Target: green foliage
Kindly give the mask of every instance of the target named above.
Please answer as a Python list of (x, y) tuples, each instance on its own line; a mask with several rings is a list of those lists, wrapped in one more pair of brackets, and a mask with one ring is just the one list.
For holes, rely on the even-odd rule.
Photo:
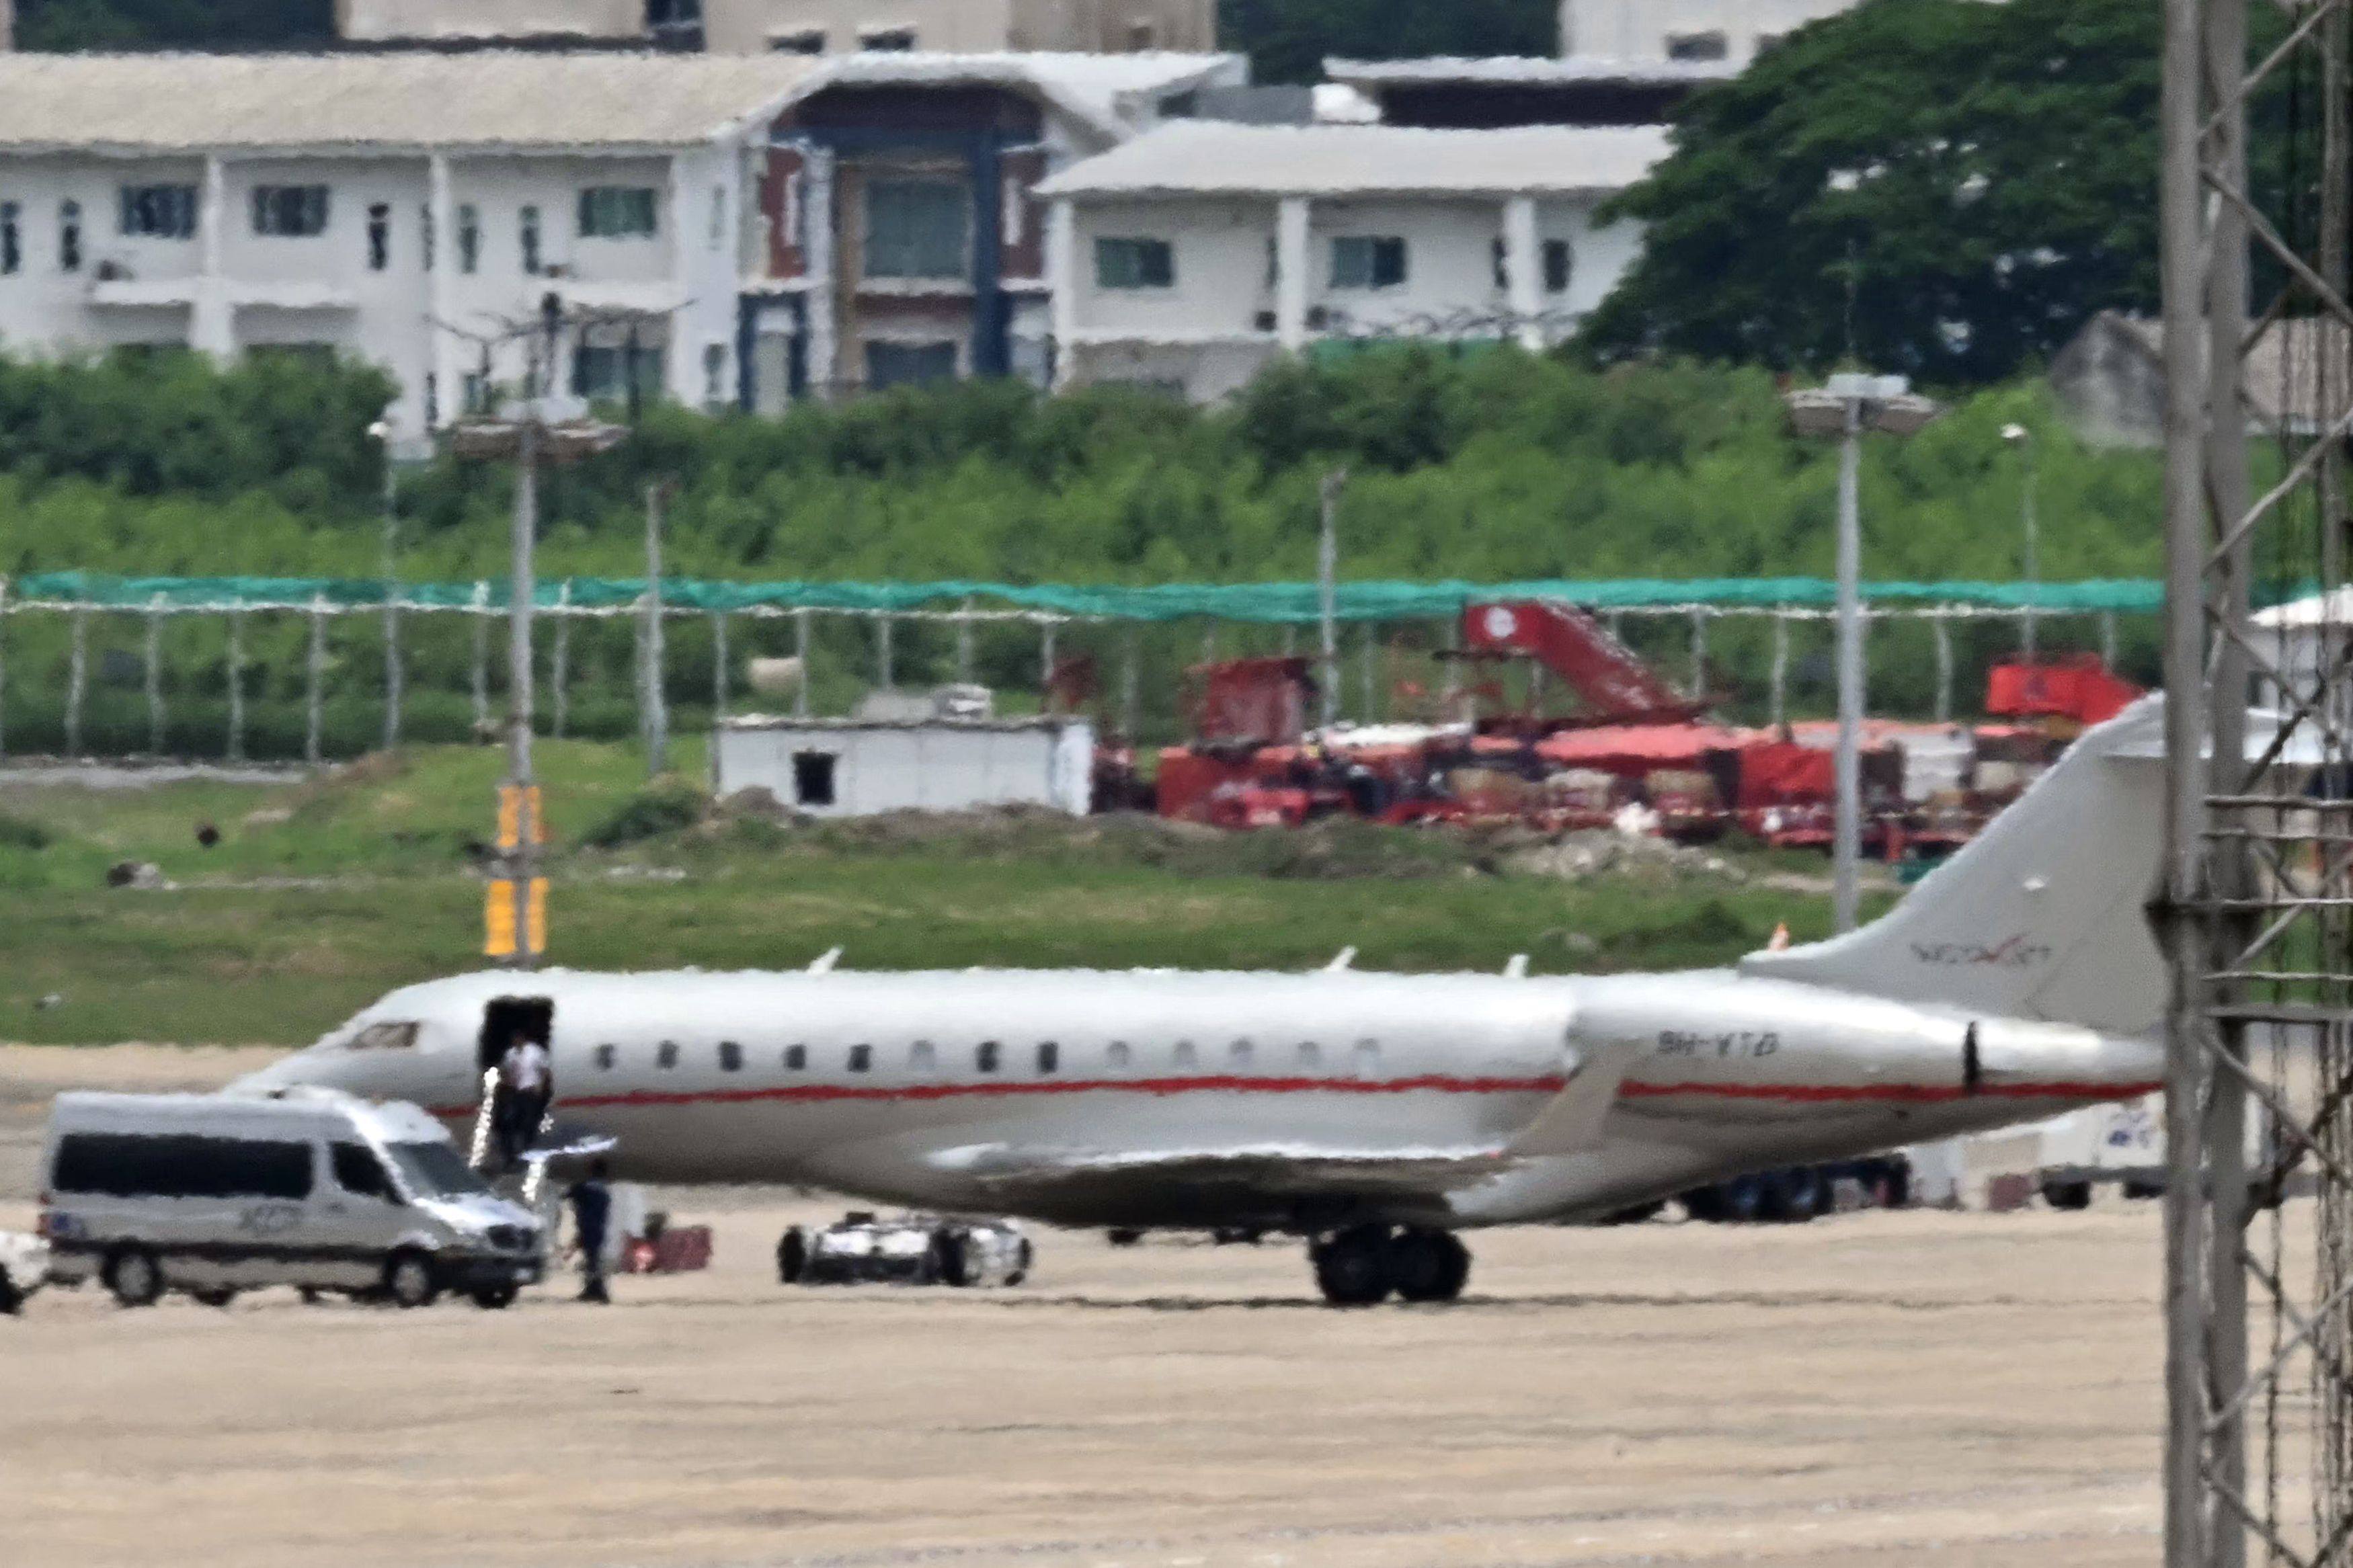
[(1324, 58), (1390, 58), (1434, 56), (1544, 56), (1555, 53), (1557, 30), (1556, 0), (1220, 0), (1219, 46), (1251, 56), (1255, 80), (1271, 83), (1312, 83), (1321, 80)]
[(585, 842), (595, 848), (619, 848), (691, 827), (702, 819), (709, 801), (703, 790), (678, 773), (667, 773), (627, 799), (586, 837)]
[[(1823, 367), (1843, 357), (1945, 384), (1997, 381), (2052, 353), (2099, 309), (2155, 310), (2159, 11), (2139, 0), (1870, 0), (1852, 11), (1794, 31), (1735, 80), (1695, 93), (1680, 110), (1672, 155), (1608, 209), (1646, 226), (1645, 254), (1587, 325), (1586, 343), (1603, 358), (1661, 351), (1782, 367)], [(2282, 86), (2258, 100), (2256, 145), (2275, 161), (2293, 140), (2280, 132), (2288, 100)], [(2256, 169), (2258, 187), (2279, 190), (2284, 175), (2276, 162)], [(2256, 28), (2274, 36), (2284, 24), (2268, 11)]]
[(0, 848), (36, 852), (47, 848), (53, 837), (47, 827), (36, 821), (6, 813), (0, 813)]

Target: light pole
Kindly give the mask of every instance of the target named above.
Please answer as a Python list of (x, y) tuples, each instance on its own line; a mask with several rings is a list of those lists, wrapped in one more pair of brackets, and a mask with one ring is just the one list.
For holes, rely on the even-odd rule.
[(2022, 574), (2028, 594), (2021, 619), (2022, 649), (2027, 665), (2037, 663), (2038, 632), (2035, 600), (2039, 579), (2039, 549), (2037, 507), (2038, 473), (2032, 433), (2023, 426), (2014, 423), (2004, 426), (2001, 434), (2004, 442), (2020, 449), (2021, 463)]
[(398, 626), (397, 552), (397, 480), (391, 424), (381, 418), (370, 426), (368, 434), (377, 441), (383, 455), (382, 534), (382, 576), (385, 596), (383, 631), (385, 670), (385, 704), (382, 746), (388, 752), (397, 748), (400, 731), (403, 680)]
[(1867, 430), (1899, 435), (1915, 433), (1938, 413), (1933, 402), (1910, 394), (1905, 377), (1849, 374), (1833, 374), (1823, 388), (1795, 391), (1785, 396), (1792, 427), (1800, 436), (1838, 438), (1841, 442), (1838, 493), (1836, 652), (1838, 731), (1835, 763), (1836, 808), (1833, 856), (1835, 930), (1843, 933), (1856, 925), (1861, 836), (1860, 739), (1864, 702), (1862, 608), (1860, 599), (1859, 458), (1861, 435)]
[(1337, 507), (1348, 479), (1345, 468), (1327, 472), (1319, 485), (1320, 523), (1318, 559), (1319, 615), (1321, 650), (1321, 727), (1328, 731), (1335, 726), (1338, 717), (1340, 682), (1336, 629)]

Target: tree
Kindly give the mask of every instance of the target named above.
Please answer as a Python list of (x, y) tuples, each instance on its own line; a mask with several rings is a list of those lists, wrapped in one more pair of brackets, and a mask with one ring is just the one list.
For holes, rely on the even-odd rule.
[(2159, 13), (2144, 0), (1868, 0), (1857, 9), (1795, 31), (1736, 79), (1693, 95), (1678, 112), (1672, 155), (1603, 211), (1646, 226), (1645, 253), (1588, 324), (1583, 344), (1601, 359), (1660, 351), (1814, 370), (1845, 357), (1940, 384), (1998, 380), (2062, 344), (2098, 309), (2153, 310), (2158, 302), (2157, 203)]

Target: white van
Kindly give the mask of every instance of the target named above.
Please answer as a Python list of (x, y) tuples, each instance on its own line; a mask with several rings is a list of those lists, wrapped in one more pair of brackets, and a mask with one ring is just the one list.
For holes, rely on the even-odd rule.
[(463, 1291), (483, 1308), (501, 1308), (543, 1274), (543, 1236), (533, 1215), (496, 1194), (465, 1163), (438, 1123), (412, 1104), (373, 1104), (332, 1090), (302, 1088), (278, 1097), (65, 1093), (55, 1101), (45, 1154), (42, 1230), (52, 1249), (51, 1279), (70, 1285), (96, 1277), (126, 1306), (145, 1306), (174, 1288), (211, 1305), (225, 1305), (241, 1290), (278, 1285), (385, 1299), (402, 1307), (426, 1306), (446, 1289)]

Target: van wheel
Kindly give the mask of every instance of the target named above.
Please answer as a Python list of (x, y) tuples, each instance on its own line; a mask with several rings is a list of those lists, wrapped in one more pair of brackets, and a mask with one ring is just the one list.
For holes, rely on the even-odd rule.
[(395, 1305), (405, 1310), (428, 1306), (438, 1297), (440, 1286), (429, 1258), (413, 1248), (405, 1248), (391, 1255), (384, 1268), (384, 1289), (386, 1298)]
[(226, 1288), (218, 1288), (194, 1290), (190, 1292), (195, 1300), (204, 1305), (217, 1309), (226, 1309), (232, 1304), (237, 1293), (237, 1289)]
[(501, 1310), (511, 1305), (517, 1299), (518, 1289), (512, 1284), (478, 1288), (470, 1292), (470, 1298), (479, 1308), (491, 1310)]
[(155, 1256), (142, 1248), (132, 1247), (119, 1250), (109, 1259), (104, 1271), (105, 1281), (121, 1307), (133, 1308), (151, 1306), (164, 1294), (164, 1280)]
[(5, 1271), (0, 1271), (0, 1316), (13, 1316), (20, 1313), (25, 1299), (24, 1293), (18, 1289)]

